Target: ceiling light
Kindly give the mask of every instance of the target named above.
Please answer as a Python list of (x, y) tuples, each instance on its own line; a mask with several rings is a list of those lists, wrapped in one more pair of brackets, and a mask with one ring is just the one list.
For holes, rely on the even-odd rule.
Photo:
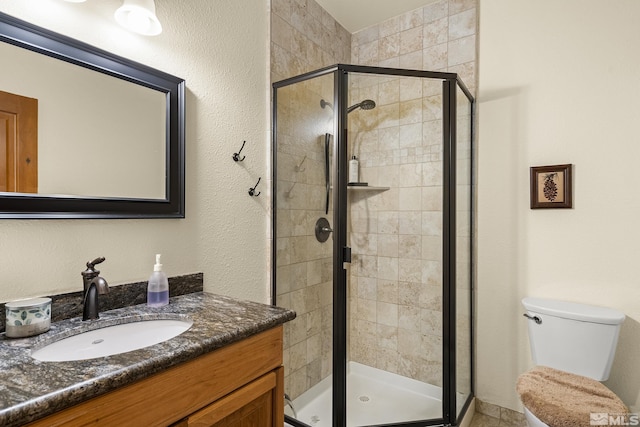
[(81, 3), (87, 1), (85, 0), (66, 0), (64, 1), (75, 3)]
[(153, 0), (124, 0), (123, 4), (114, 14), (116, 20), (120, 25), (129, 30), (144, 35), (159, 35), (162, 31), (162, 27), (155, 13), (155, 4)]

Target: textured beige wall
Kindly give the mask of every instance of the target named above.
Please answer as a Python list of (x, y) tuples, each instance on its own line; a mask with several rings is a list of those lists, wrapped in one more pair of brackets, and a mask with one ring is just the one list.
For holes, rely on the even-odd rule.
[[(640, 3), (635, 0), (620, 0), (613, 4), (596, 0), (533, 1), (523, 0), (481, 0), (480, 5), (479, 82), (478, 113), (479, 121), (478, 234), (477, 395), (484, 401), (514, 409), (522, 409), (514, 388), (518, 375), (531, 367), (527, 331), (520, 300), (526, 296), (553, 298), (616, 308), (628, 316), (622, 327), (616, 359), (607, 385), (635, 412), (640, 411), (640, 288), (637, 274), (640, 206), (637, 187), (640, 178), (637, 118), (640, 107), (640, 87), (635, 80), (640, 72), (638, 54), (640, 47)], [(570, 210), (529, 210), (529, 166), (574, 163), (574, 208)]]
[[(170, 276), (203, 270), (206, 290), (264, 302), (268, 301), (269, 289), (268, 208), (270, 191), (264, 181), (268, 176), (269, 129), (268, 42), (269, 10), (265, 1), (156, 0), (157, 12), (164, 28), (163, 34), (155, 37), (141, 37), (123, 30), (113, 20), (113, 11), (122, 4), (119, 0), (92, 1), (76, 4), (55, 0), (5, 0), (0, 6), (1, 11), (186, 79), (187, 95), (187, 169), (186, 220), (106, 220), (0, 221), (0, 301), (33, 296), (80, 290), (83, 264), (99, 255), (108, 258), (99, 268), (111, 285), (147, 279), (152, 270), (155, 253), (162, 253), (164, 267)], [(238, 165), (230, 158), (246, 139), (246, 161)], [(261, 197), (253, 198), (246, 193), (261, 175)]]

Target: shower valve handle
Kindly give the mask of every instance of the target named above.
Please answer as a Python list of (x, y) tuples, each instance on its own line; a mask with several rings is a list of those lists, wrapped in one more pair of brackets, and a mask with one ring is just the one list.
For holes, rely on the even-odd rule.
[(323, 243), (327, 241), (331, 232), (333, 231), (327, 219), (322, 217), (317, 220), (315, 227), (315, 232), (316, 238), (319, 242)]

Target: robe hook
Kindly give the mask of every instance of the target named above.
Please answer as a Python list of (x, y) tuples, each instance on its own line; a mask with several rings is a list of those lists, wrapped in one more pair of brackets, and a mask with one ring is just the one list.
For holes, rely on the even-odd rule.
[(234, 153), (232, 157), (235, 162), (242, 161), (247, 157), (245, 156), (244, 155), (241, 159), (240, 157), (240, 154), (244, 147), (246, 142), (246, 140), (244, 140), (240, 150), (236, 153)]
[(297, 172), (303, 172), (306, 170), (306, 166), (304, 169), (302, 166), (305, 161), (307, 157), (306, 155), (305, 155), (300, 163), (301, 164), (296, 165), (294, 169)]
[(288, 200), (289, 199), (293, 198), (292, 192), (296, 184), (296, 182), (295, 181), (288, 191), (285, 192), (285, 196)]
[(248, 194), (251, 196), (257, 197), (258, 196), (262, 193), (261, 192), (257, 192), (257, 194), (255, 190), (260, 182), (261, 178), (260, 176), (255, 186), (249, 189)]

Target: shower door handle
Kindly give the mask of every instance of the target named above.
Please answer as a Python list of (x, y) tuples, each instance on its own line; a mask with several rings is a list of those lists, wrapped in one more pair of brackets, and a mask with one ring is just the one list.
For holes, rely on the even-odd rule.
[(343, 262), (351, 263), (352, 262), (351, 253), (351, 248), (347, 246), (343, 247)]

